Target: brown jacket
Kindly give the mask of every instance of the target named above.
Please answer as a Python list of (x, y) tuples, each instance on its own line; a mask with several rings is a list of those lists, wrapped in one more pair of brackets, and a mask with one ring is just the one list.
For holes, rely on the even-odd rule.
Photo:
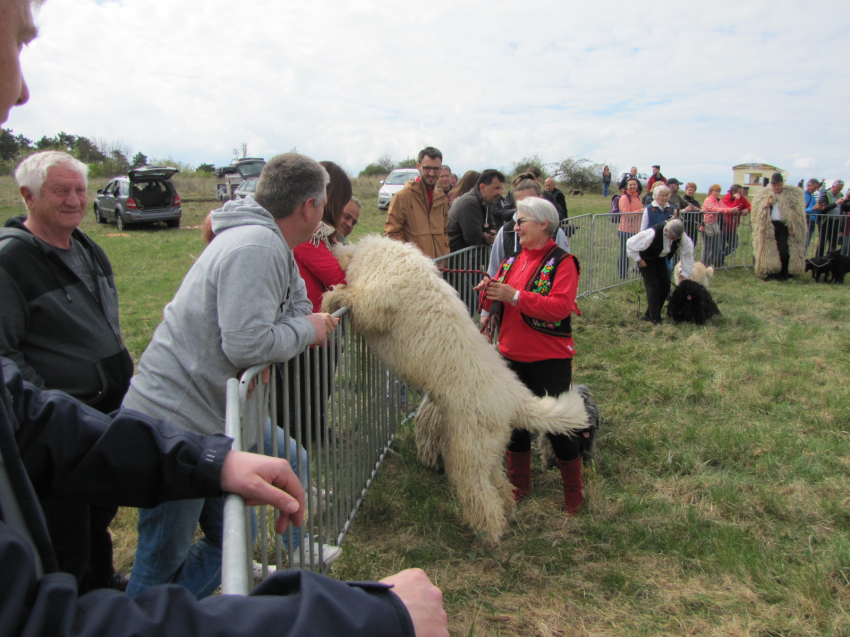
[(383, 235), (395, 240), (412, 243), (428, 256), (432, 258), (446, 255), (450, 252), (447, 231), (448, 209), (448, 199), (440, 188), (435, 187), (432, 208), (428, 210), (427, 197), (424, 182), (411, 180), (396, 194), (391, 198)]

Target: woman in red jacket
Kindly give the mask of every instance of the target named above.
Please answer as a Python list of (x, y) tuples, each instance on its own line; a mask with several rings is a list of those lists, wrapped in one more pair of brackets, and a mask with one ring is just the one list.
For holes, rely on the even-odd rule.
[(295, 247), (293, 253), (301, 275), (306, 285), (308, 297), (313, 304), (313, 312), (320, 312), (323, 294), (333, 286), (345, 282), (345, 275), (337, 260), (331, 253), (330, 248), (338, 242), (341, 235), (339, 227), (345, 205), (351, 200), (352, 186), (349, 177), (337, 164), (329, 161), (319, 162), (328, 171), (330, 178), (327, 193), (327, 198), (322, 219), (315, 231), (311, 240)]
[(721, 204), (720, 199), (721, 188), (719, 184), (713, 184), (709, 189), (709, 194), (703, 203), (704, 217), (704, 224), (701, 229), (705, 234), (702, 260), (705, 265), (717, 267), (722, 264), (721, 249), (723, 244), (721, 217), (731, 213), (739, 212), (738, 204), (734, 207), (728, 207)]
[[(482, 319), (485, 324), (489, 321), (493, 302), (499, 302), (500, 326), (498, 347), (507, 364), (536, 396), (556, 396), (571, 389), (572, 359), (575, 353), (570, 317), (575, 310), (580, 269), (578, 259), (556, 246), (553, 237), (559, 226), (558, 212), (551, 203), (539, 197), (529, 197), (517, 202), (516, 230), (522, 249), (521, 253), (504, 261), (495, 280), (487, 278), (476, 288), (486, 290)], [(577, 436), (547, 434), (556, 455), (562, 478), (565, 510), (574, 516), (583, 504), (580, 447), (580, 440)], [(508, 449), (509, 472), (515, 498), (519, 500), (531, 491), (531, 477), (530, 464), (531, 436), (529, 431), (514, 429)]]
[[(345, 205), (352, 199), (352, 187), (349, 177), (337, 164), (324, 160), (321, 165), (326, 169), (330, 177), (323, 217), (310, 240), (295, 247), (293, 253), (301, 276), (305, 283), (308, 297), (312, 303), (315, 313), (320, 311), (323, 294), (335, 285), (345, 283), (345, 274), (330, 249), (341, 239), (340, 223)], [(313, 386), (312, 377), (315, 366), (321, 364), (321, 359), (312, 346), (297, 357), (280, 366), (279, 387), (281, 392), (284, 367), (288, 376), (290, 397), (299, 391), (302, 410), (300, 421), (302, 439), (317, 439), (317, 428), (323, 439), (325, 430), (325, 409), (332, 387), (334, 369), (330, 360), (326, 372), (318, 374), (321, 380), (320, 386)], [(299, 420), (294, 398), (290, 398), (290, 405), (289, 422), (293, 425)], [(305, 418), (306, 406), (315, 406), (318, 402), (319, 410), (313, 410), (311, 423)], [(283, 422), (284, 413), (279, 411), (279, 422)], [(290, 434), (297, 437), (297, 432), (293, 426)], [(317, 402), (313, 392), (318, 392), (319, 398)]]
[(738, 238), (737, 231), (741, 217), (749, 214), (752, 206), (743, 193), (743, 186), (735, 183), (724, 196), (721, 202), (723, 206), (731, 209), (736, 208), (736, 212), (728, 213), (722, 216), (722, 228), (720, 252), (719, 257), (720, 265), (724, 265), (725, 259), (738, 247)]

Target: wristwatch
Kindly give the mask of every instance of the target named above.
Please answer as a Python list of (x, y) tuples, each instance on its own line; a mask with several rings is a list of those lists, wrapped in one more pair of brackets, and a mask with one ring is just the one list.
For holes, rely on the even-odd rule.
[(514, 307), (518, 305), (518, 303), (520, 295), (520, 291), (516, 290), (514, 295), (510, 301), (510, 304)]

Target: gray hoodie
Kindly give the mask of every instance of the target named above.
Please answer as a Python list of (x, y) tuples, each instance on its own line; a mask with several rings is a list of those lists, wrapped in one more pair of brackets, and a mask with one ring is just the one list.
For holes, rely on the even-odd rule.
[[(164, 317), (142, 357), (122, 406), (203, 434), (223, 433), (227, 380), (252, 365), (287, 361), (306, 349), (316, 338), (315, 328), (305, 317), (313, 310), (292, 254), (272, 216), (249, 196), (243, 200), (227, 202), (224, 207), (212, 213), (212, 227), (216, 237), (189, 271), (174, 298), (165, 308)], [(246, 432), (249, 446), (256, 442), (256, 432)]]

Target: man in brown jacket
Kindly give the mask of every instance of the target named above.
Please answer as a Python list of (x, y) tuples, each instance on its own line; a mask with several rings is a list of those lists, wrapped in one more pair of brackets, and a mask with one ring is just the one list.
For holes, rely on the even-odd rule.
[(450, 252), (447, 231), (448, 209), (448, 199), (442, 190), (436, 187), (442, 166), (442, 154), (437, 148), (427, 147), (419, 152), (417, 166), (421, 177), (410, 181), (391, 199), (383, 235), (395, 240), (413, 243), (426, 255), (433, 258), (445, 255)]

